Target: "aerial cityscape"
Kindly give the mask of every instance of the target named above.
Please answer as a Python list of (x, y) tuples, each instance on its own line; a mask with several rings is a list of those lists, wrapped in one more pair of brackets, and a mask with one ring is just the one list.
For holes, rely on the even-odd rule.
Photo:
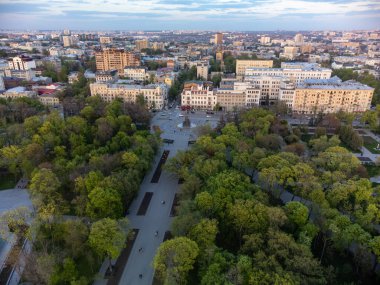
[(380, 2), (376, 0), (355, 1), (311, 0), (217, 0), (213, 1), (155, 0), (114, 0), (54, 1), (0, 0), (0, 285), (34, 284), (71, 285), (183, 285), (355, 284), (380, 284)]

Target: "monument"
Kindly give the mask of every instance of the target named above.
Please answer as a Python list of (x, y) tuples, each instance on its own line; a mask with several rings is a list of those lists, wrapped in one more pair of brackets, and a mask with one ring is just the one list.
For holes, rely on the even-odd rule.
[(192, 123), (191, 122), (188, 116), (185, 116), (184, 121), (177, 126), (182, 129), (185, 128), (192, 128), (196, 127), (196, 124)]

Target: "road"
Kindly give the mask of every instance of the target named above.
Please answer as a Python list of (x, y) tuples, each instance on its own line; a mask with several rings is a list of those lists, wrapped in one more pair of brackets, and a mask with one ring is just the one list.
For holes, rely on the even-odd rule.
[[(158, 183), (150, 183), (151, 179), (162, 154), (163, 150), (170, 150), (169, 158), (174, 157), (178, 150), (186, 150), (188, 147), (188, 141), (196, 138), (195, 129), (181, 129), (176, 126), (182, 122), (185, 117), (179, 117), (180, 111), (175, 109), (171, 109), (168, 111), (163, 111), (156, 113), (152, 120), (151, 125), (156, 125), (160, 127), (163, 132), (161, 138), (174, 140), (174, 144), (163, 144), (155, 159), (151, 170), (145, 177), (141, 185), (138, 196), (132, 203), (127, 217), (129, 220), (132, 228), (139, 229), (139, 232), (124, 270), (119, 284), (128, 285), (137, 284), (152, 285), (154, 274), (152, 263), (156, 252), (164, 237), (164, 233), (169, 230), (172, 220), (170, 213), (175, 194), (179, 190), (178, 180), (175, 176), (163, 170)], [(219, 115), (212, 115), (207, 119), (205, 112), (199, 112), (192, 114), (188, 114), (191, 122), (198, 124), (207, 124), (206, 119), (214, 128), (219, 120)], [(136, 214), (146, 192), (152, 192), (154, 193), (145, 216), (137, 216)], [(155, 234), (156, 230), (159, 234), (156, 238)], [(142, 278), (138, 277), (142, 273)], [(164, 200), (165, 204), (160, 203)]]

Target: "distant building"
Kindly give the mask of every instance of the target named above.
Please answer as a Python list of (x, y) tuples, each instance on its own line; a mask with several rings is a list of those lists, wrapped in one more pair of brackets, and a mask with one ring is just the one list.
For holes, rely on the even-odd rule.
[(106, 36), (102, 36), (98, 38), (100, 39), (99, 40), (100, 44), (111, 44), (112, 42), (112, 37)]
[(0, 91), (1, 91), (5, 90), (5, 86), (3, 78), (4, 77), (0, 75)]
[(280, 57), (285, 58), (291, 60), (295, 59), (297, 55), (298, 49), (298, 47), (292, 46), (286, 46), (284, 49), (284, 53), (282, 53), (281, 52)]
[(301, 34), (299, 33), (295, 35), (294, 40), (296, 46), (300, 46), (304, 44), (304, 36)]
[(208, 62), (199, 62), (196, 64), (197, 70), (197, 78), (205, 80), (209, 79), (208, 78), (208, 69), (209, 67)]
[(112, 83), (116, 81), (119, 78), (117, 70), (110, 70), (108, 71), (97, 71), (95, 74), (95, 78), (97, 83)]
[(236, 60), (236, 75), (239, 79), (239, 77), (244, 77), (246, 69), (249, 68), (272, 68), (273, 66), (273, 60)]
[(149, 45), (148, 39), (143, 39), (141, 40), (137, 40), (135, 41), (136, 49), (136, 50), (141, 51), (142, 49), (146, 49), (150, 46)]
[(152, 45), (152, 49), (157, 50), (164, 50), (165, 48), (165, 44), (162, 42), (153, 42)]
[(105, 71), (112, 70), (116, 69), (120, 75), (124, 75), (124, 68), (127, 66), (140, 66), (140, 60), (138, 56), (132, 52), (128, 52), (123, 49), (108, 48), (110, 49), (104, 49), (95, 53), (96, 67), (98, 71)]
[(223, 34), (221, 33), (216, 33), (215, 35), (215, 39), (214, 41), (216, 45), (221, 45), (223, 42)]
[(65, 47), (69, 47), (78, 43), (77, 38), (73, 37), (74, 36), (64, 35), (66, 36), (62, 36), (63, 46)]
[(30, 97), (30, 98), (35, 96), (38, 94), (34, 91), (30, 91), (28, 90), (24, 87), (18, 86), (20, 87), (16, 87), (9, 89), (6, 91), (1, 95), (0, 94), (0, 98), (7, 98), (13, 99), (23, 97)]
[(22, 56), (17, 56), (9, 59), (8, 62), (9, 68), (15, 70), (29, 70), (35, 68), (36, 68), (36, 63), (33, 58), (31, 58), (27, 56), (21, 55)]
[(271, 42), (271, 38), (267, 36), (262, 36), (260, 39), (260, 43), (263, 45), (268, 44)]

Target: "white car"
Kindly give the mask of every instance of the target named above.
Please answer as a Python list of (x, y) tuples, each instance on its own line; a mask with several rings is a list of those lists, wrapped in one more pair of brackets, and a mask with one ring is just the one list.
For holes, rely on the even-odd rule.
[(183, 114), (179, 114), (179, 117), (183, 117), (184, 115)]
[(206, 118), (211, 118), (211, 116), (210, 115), (206, 115)]

